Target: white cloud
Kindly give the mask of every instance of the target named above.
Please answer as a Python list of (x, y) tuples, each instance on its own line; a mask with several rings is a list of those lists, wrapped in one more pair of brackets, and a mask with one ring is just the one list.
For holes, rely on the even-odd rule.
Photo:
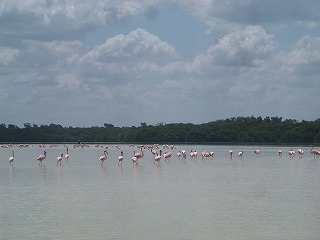
[[(304, 64), (304, 65), (308, 64), (319, 63), (320, 61), (320, 37), (304, 36), (298, 41), (294, 47), (294, 50), (287, 56), (287, 60), (289, 64), (294, 65)], [(318, 64), (318, 68), (320, 72), (320, 69)]]
[[(210, 46), (205, 53), (199, 55), (191, 62), (178, 62), (170, 64), (166, 67), (166, 72), (173, 74), (184, 74), (187, 76), (193, 75), (193, 77), (198, 76), (207, 77), (211, 79), (217, 77), (222, 77), (227, 79), (232, 75), (241, 73), (241, 75), (251, 70), (252, 67), (262, 67), (268, 61), (274, 57), (276, 46), (276, 44), (272, 35), (266, 33), (264, 29), (258, 26), (248, 26), (243, 29), (239, 29), (224, 36), (216, 43)], [(225, 71), (229, 68), (228, 72)]]
[(93, 50), (88, 53), (83, 57), (83, 61), (111, 62), (116, 61), (130, 61), (138, 59), (169, 57), (175, 57), (176, 54), (174, 48), (167, 43), (163, 41), (159, 38), (142, 29), (137, 29), (132, 31), (127, 35), (118, 35), (107, 40), (104, 44), (96, 46)]
[(64, 74), (57, 76), (56, 80), (58, 83), (58, 87), (60, 88), (69, 87), (67, 88), (73, 89), (79, 87), (80, 83), (80, 82), (76, 76), (72, 74), (66, 73), (68, 74)]
[(273, 52), (275, 45), (273, 40), (273, 36), (266, 33), (264, 29), (258, 26), (247, 26), (245, 29), (236, 31), (231, 33), (220, 39), (218, 43), (209, 50), (209, 54), (213, 56), (214, 62), (218, 64), (227, 64), (241, 66), (254, 66), (258, 65), (260, 60), (270, 57)]
[(143, 29), (136, 29), (125, 35), (121, 34), (108, 39), (105, 43), (97, 46), (93, 49), (85, 54), (80, 60), (82, 69), (85, 76), (91, 78), (89, 77), (104, 79), (109, 82), (117, 83), (134, 79), (140, 78), (149, 74), (149, 73), (156, 72), (161, 69), (161, 65), (165, 62), (176, 57), (175, 49), (169, 44), (163, 41), (158, 37), (150, 33)]
[(0, 47), (0, 65), (8, 65), (9, 63), (14, 61), (16, 56), (18, 55), (18, 50), (16, 49), (12, 49), (8, 48)]
[[(1, 93), (0, 112), (4, 113), (10, 104), (15, 108), (4, 118), (2, 113), (0, 122), (16, 119), (21, 122), (33, 122), (36, 108), (43, 112), (50, 108), (45, 116), (40, 116), (38, 124), (42, 124), (56, 116), (61, 107), (71, 114), (62, 120), (63, 125), (80, 125), (85, 122), (90, 125), (96, 125), (99, 121), (115, 123), (128, 126), (143, 122), (203, 122), (226, 117), (245, 115), (262, 115), (266, 114), (301, 119), (299, 112), (291, 109), (293, 105), (310, 104), (313, 109), (318, 95), (320, 56), (320, 39), (314, 28), (320, 21), (317, 1), (278, 1), (272, 0), (262, 4), (252, 0), (241, 1), (192, 0), (174, 1), (121, 1), (97, 1), (93, 4), (85, 0), (73, 1), (25, 1), (5, 0), (0, 2), (0, 75)], [(173, 4), (178, 4), (177, 11), (185, 11), (180, 17), (190, 14), (198, 17), (209, 30), (211, 34), (196, 36), (193, 27), (200, 24), (192, 25), (193, 18), (181, 19), (169, 18), (162, 24), (163, 12)], [(275, 29), (280, 25), (295, 37), (287, 47), (278, 42), (283, 38), (287, 39), (291, 36), (281, 35)], [(175, 32), (180, 23), (185, 24), (192, 22), (184, 28), (184, 36), (189, 36), (194, 41), (184, 41), (178, 33), (176, 37), (167, 34)], [(307, 119), (316, 119), (316, 113), (309, 111)], [(90, 114), (93, 107), (99, 116), (99, 120)], [(198, 35), (205, 32), (205, 26), (203, 31), (196, 31)], [(178, 21), (170, 27), (170, 21)], [(194, 42), (200, 47), (195, 50)], [(191, 110), (192, 106), (201, 106)]]
[(152, 1), (147, 2), (135, 0), (131, 1), (119, 0), (120, 1), (106, 0), (99, 0), (92, 2), (83, 0), (71, 1), (40, 0), (36, 1), (29, 1), (3, 0), (0, 6), (0, 28), (2, 35), (2, 41), (5, 42), (10, 38), (14, 38), (18, 41), (33, 39), (39, 39), (47, 41), (62, 40), (74, 40), (82, 38), (87, 34), (94, 31), (99, 27), (104, 26), (108, 26), (116, 24), (123, 24), (127, 22), (134, 16), (145, 11), (155, 3)]
[(208, 33), (217, 36), (221, 36), (227, 32), (233, 31), (241, 26), (250, 25), (268, 25), (279, 26), (295, 24), (296, 25), (302, 25), (311, 28), (317, 28), (320, 24), (320, 8), (318, 0), (298, 1), (300, 0), (288, 1), (283, 1), (271, 0), (267, 1), (245, 0), (231, 1), (209, 0), (200, 1), (194, 0), (177, 1), (177, 3), (204, 21), (209, 26)]

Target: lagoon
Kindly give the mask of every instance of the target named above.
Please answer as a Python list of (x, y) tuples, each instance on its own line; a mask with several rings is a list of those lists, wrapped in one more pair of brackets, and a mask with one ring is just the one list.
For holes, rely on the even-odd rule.
[[(26, 148), (22, 148), (17, 145), (7, 148), (0, 148), (0, 239), (156, 239), (267, 239), (314, 240), (319, 239), (320, 205), (320, 160), (312, 157), (307, 146), (303, 148), (305, 153), (300, 160), (297, 153), (294, 158), (289, 158), (288, 153), (292, 146), (200, 145), (176, 145), (174, 149), (166, 149), (160, 148), (163, 152), (170, 151), (173, 157), (167, 162), (162, 158), (159, 164), (154, 164), (153, 156), (149, 150), (144, 149), (144, 156), (136, 167), (132, 162), (133, 151), (139, 152), (138, 147), (121, 144), (117, 147), (111, 144), (89, 145), (83, 148), (68, 145), (70, 157), (68, 162), (62, 161), (62, 165), (56, 165), (56, 158), (62, 153), (66, 153), (66, 145), (60, 144), (53, 146), (30, 145)], [(189, 154), (184, 162), (176, 156), (177, 150), (198, 151), (197, 160), (191, 160)], [(200, 154), (203, 150), (214, 151), (214, 156), (202, 161)], [(107, 145), (108, 157), (102, 167), (99, 159)], [(36, 159), (45, 149), (47, 156), (41, 167)], [(8, 160), (13, 150), (15, 154), (14, 166), (9, 166)], [(118, 158), (122, 150), (124, 154), (123, 166), (118, 166)], [(237, 156), (237, 151), (245, 151), (242, 159)], [(231, 149), (235, 152), (231, 161), (228, 151)], [(258, 156), (252, 152), (258, 148), (262, 151)], [(278, 154), (279, 147), (283, 152), (283, 156), (279, 159)], [(299, 147), (293, 147), (296, 152)]]

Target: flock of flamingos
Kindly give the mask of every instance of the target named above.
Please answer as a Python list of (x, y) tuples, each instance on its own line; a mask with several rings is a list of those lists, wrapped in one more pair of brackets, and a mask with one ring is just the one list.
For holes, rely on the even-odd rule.
[[(144, 150), (152, 153), (154, 161), (154, 164), (159, 163), (162, 158), (166, 161), (170, 160), (173, 154), (169, 151), (177, 148), (173, 145), (163, 145), (164, 154), (157, 143), (153, 145), (137, 145), (138, 151), (133, 150), (133, 154), (131, 158), (133, 164), (136, 165), (138, 164), (138, 160), (144, 158)], [(198, 156), (198, 152), (192, 150), (188, 153), (184, 150), (180, 150), (175, 154), (179, 160), (185, 161), (189, 155), (191, 160), (196, 160)], [(70, 158), (68, 145), (64, 145), (66, 152), (65, 154), (61, 153), (56, 159), (57, 165), (61, 165), (63, 159), (67, 162)], [(214, 152), (212, 151), (208, 152), (203, 150), (200, 155), (203, 161), (209, 158), (213, 158)], [(104, 147), (104, 148), (103, 153), (99, 158), (102, 167), (104, 162), (108, 157), (108, 147)], [(29, 147), (29, 144), (23, 144), (17, 145), (9, 144), (0, 145), (1, 148), (8, 148), (17, 147), (22, 148)], [(40, 166), (47, 157), (47, 152), (45, 151), (35, 159), (40, 162), (39, 163)], [(320, 159), (320, 151), (313, 149), (313, 145), (310, 145), (311, 149), (310, 152), (315, 158)], [(72, 148), (87, 148), (91, 146), (87, 144), (74, 144)], [(118, 165), (121, 166), (124, 159), (123, 150), (118, 157)], [(291, 149), (287, 152), (290, 159), (294, 158), (295, 154), (296, 154), (294, 150)], [(12, 156), (9, 157), (9, 164), (13, 166), (14, 159), (15, 161), (14, 151), (12, 151)], [(304, 154), (304, 149), (303, 151), (300, 147), (297, 152), (300, 160)], [(238, 158), (242, 158), (244, 154), (244, 151), (238, 151)], [(228, 153), (231, 159), (233, 159), (233, 150), (229, 150)], [(44, 144), (37, 145), (31, 145), (37, 147), (44, 148), (47, 146)], [(253, 151), (258, 157), (261, 151), (257, 149)], [(278, 150), (278, 156), (281, 157), (283, 153), (282, 150)], [(119, 145), (111, 146), (114, 147), (118, 150), (122, 149)], [(103, 145), (97, 144), (99, 145), (95, 145), (96, 148), (103, 148)], [(58, 147), (58, 144), (54, 144), (49, 147)], [(128, 147), (134, 149), (134, 145), (132, 144)]]

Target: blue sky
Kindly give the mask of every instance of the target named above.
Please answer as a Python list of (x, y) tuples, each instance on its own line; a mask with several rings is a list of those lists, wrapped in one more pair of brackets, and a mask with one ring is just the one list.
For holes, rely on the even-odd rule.
[(277, 116), (285, 119), (312, 120), (320, 118), (319, 104), (320, 70), (320, 5), (318, 0), (297, 1), (287, 0), (280, 1), (272, 0), (264, 2), (253, 0), (225, 1), (215, 0), (145, 1), (141, 0), (125, 1), (120, 0), (72, 1), (28, 1), (2, 0), (0, 6), (0, 123), (13, 124), (22, 127), (24, 122), (39, 125), (52, 123), (76, 127), (102, 126), (105, 122), (120, 126), (138, 126), (143, 122), (148, 124), (167, 123), (201, 123), (238, 116)]

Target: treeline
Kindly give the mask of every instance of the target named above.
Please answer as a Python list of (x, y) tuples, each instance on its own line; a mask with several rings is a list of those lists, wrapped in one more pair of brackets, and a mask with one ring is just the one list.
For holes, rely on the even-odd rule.
[(84, 142), (88, 143), (93, 142), (118, 142), (135, 143), (139, 142), (148, 143), (268, 143), (272, 144), (291, 143), (303, 143), (307, 144), (320, 143), (320, 119), (313, 121), (304, 121), (298, 122), (297, 120), (289, 119), (284, 120), (280, 117), (252, 117), (243, 117), (229, 118), (222, 120), (218, 120), (202, 124), (180, 123), (148, 125), (144, 123), (137, 127), (116, 127), (112, 124), (105, 123), (103, 127), (96, 126), (87, 128), (81, 127), (63, 127), (58, 124), (43, 125), (39, 126), (34, 124), (25, 123), (23, 129), (11, 124), (0, 124), (0, 142), (10, 143), (17, 142)]

